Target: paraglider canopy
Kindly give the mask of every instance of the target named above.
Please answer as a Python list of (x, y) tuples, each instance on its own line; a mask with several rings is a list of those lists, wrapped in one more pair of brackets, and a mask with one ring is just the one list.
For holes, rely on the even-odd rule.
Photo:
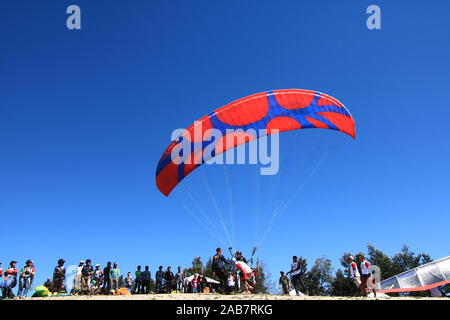
[[(210, 159), (227, 150), (263, 136), (285, 131), (312, 128), (319, 128), (340, 131), (355, 138), (355, 123), (350, 113), (341, 102), (330, 96), (316, 91), (295, 89), (287, 89), (259, 93), (238, 100), (224, 106), (203, 117), (187, 128), (179, 138), (171, 143), (162, 155), (156, 170), (156, 183), (158, 188), (164, 195), (168, 196), (178, 183), (199, 166)], [(177, 154), (178, 147), (186, 142), (192, 145), (191, 151)], [(212, 139), (211, 130), (216, 130), (222, 134), (222, 139)], [(213, 152), (206, 153), (207, 149)], [(230, 133), (233, 129), (237, 132)]]

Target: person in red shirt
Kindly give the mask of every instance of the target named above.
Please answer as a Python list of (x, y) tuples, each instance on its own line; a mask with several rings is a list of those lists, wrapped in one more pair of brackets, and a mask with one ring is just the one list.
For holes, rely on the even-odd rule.
[(192, 293), (197, 293), (198, 285), (197, 275), (194, 275), (193, 279), (190, 281), (190, 285), (192, 290)]
[(4, 299), (7, 298), (13, 298), (14, 296), (12, 290), (17, 284), (17, 278), (18, 270), (16, 267), (17, 262), (15, 261), (11, 261), (10, 263), (10, 267), (5, 271), (4, 275), (4, 279), (0, 286), (2, 289), (2, 295)]

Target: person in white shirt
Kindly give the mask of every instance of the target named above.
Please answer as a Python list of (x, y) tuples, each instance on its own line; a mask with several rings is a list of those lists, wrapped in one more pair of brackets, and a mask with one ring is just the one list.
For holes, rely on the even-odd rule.
[(291, 270), (286, 273), (291, 275), (291, 282), (295, 290), (297, 295), (300, 295), (301, 290), (302, 291), (306, 294), (307, 294), (307, 292), (303, 283), (301, 279), (302, 272), (300, 263), (298, 260), (297, 256), (293, 256), (293, 261), (291, 264)]
[(235, 286), (235, 276), (234, 278), (231, 272), (228, 272), (227, 281), (227, 289), (230, 293), (234, 292)]
[(361, 279), (359, 271), (357, 265), (354, 261), (354, 257), (350, 255), (348, 258), (349, 268), (349, 273), (351, 278), (353, 282), (357, 287), (359, 290), (361, 286)]
[(76, 270), (74, 280), (74, 284), (72, 289), (72, 293), (75, 294), (80, 294), (81, 292), (81, 286), (82, 270), (84, 266), (85, 263), (82, 259), (79, 263), (79, 265)]
[(376, 292), (372, 289), (372, 274), (371, 264), (366, 260), (365, 259), (364, 254), (360, 253), (359, 256), (361, 271), (362, 275), (361, 276), (361, 283), (360, 287), (361, 295), (363, 296), (367, 296), (368, 287), (369, 289), (370, 287), (369, 291), (373, 290), (376, 297)]

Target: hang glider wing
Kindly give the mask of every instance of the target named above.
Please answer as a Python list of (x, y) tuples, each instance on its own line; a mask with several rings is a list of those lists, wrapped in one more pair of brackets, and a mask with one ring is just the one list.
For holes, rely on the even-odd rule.
[(415, 268), (380, 282), (377, 286), (377, 292), (384, 293), (400, 292), (423, 291), (429, 290), (450, 283), (450, 256)]

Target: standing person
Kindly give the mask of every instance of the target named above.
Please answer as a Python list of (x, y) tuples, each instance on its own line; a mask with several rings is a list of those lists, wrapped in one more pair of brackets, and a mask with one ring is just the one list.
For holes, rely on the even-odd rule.
[(30, 259), (31, 263), (31, 267), (32, 267), (34, 271), (30, 277), (30, 289), (33, 286), (34, 282), (35, 273), (35, 269), (34, 262), (31, 260)]
[(192, 293), (197, 293), (198, 285), (197, 275), (195, 274), (193, 278), (190, 282), (191, 290), (192, 288)]
[[(364, 254), (360, 253), (359, 256), (361, 271), (361, 284), (360, 289), (361, 293), (363, 296), (367, 296), (368, 287), (369, 288), (375, 287), (372, 284), (372, 272), (371, 265), (365, 258)], [(377, 295), (376, 294), (375, 290), (371, 289), (368, 291), (373, 290), (375, 296)]]
[(164, 275), (164, 279), (166, 280), (166, 290), (169, 295), (172, 291), (172, 282), (174, 278), (174, 275), (172, 271), (170, 266), (168, 266), (166, 271)]
[(146, 294), (149, 294), (150, 291), (150, 287), (151, 273), (149, 270), (149, 266), (145, 266), (145, 270), (142, 273), (142, 292)]
[(227, 282), (227, 292), (232, 293), (235, 289), (235, 278), (230, 271), (229, 273), (228, 271)]
[(125, 279), (125, 288), (131, 291), (132, 289), (132, 279), (131, 272), (127, 272), (127, 275)]
[(119, 270), (118, 265), (119, 264), (115, 263), (114, 262), (113, 267), (110, 271), (111, 285), (111, 289), (115, 291), (117, 291), (119, 288), (120, 268)]
[(6, 270), (4, 275), (4, 279), (0, 287), (2, 288), (2, 294), (3, 298), (13, 298), (14, 296), (12, 290), (17, 284), (17, 278), (18, 270), (16, 267), (17, 262), (15, 261), (11, 261), (10, 263), (10, 267)]
[(3, 275), (3, 273), (2, 262), (0, 262), (0, 279)]
[(103, 280), (104, 276), (102, 269), (100, 268), (100, 264), (95, 265), (95, 269), (92, 276), (91, 287), (91, 292), (94, 296), (95, 295), (99, 294), (102, 287)]
[(359, 271), (357, 265), (354, 261), (354, 257), (350, 255), (348, 258), (349, 268), (349, 270), (348, 271), (353, 282), (360, 291), (361, 284), (361, 280)]
[(200, 293), (204, 293), (205, 289), (207, 285), (207, 283), (203, 274), (203, 271), (201, 271), (197, 278), (198, 280), (198, 292)]
[(184, 281), (185, 277), (184, 273), (179, 265), (177, 273), (175, 274), (176, 282), (176, 291), (179, 293), (183, 293), (184, 291), (183, 289), (184, 285)]
[(289, 294), (290, 284), (289, 277), (282, 271), (280, 271), (281, 277), (280, 275), (279, 281), (279, 285), (281, 286), (283, 293), (283, 294), (287, 295)]
[[(241, 291), (241, 278), (243, 278), (244, 274), (243, 276), (242, 272), (238, 271), (236, 274), (236, 286), (238, 291)], [(241, 251), (237, 250), (235, 254), (235, 258), (238, 262), (239, 261), (243, 262), (247, 264), (247, 260), (246, 259), (243, 255)]]
[(53, 293), (66, 293), (67, 291), (65, 287), (64, 282), (66, 278), (66, 270), (64, 266), (65, 260), (63, 259), (58, 259), (58, 264), (55, 268), (53, 274)]
[(35, 271), (32, 260), (27, 260), (24, 267), (19, 271), (19, 287), (17, 296), (20, 298), (27, 297), (28, 295), (29, 290), (31, 290), (31, 286), (33, 277), (34, 277)]
[(103, 294), (108, 295), (110, 294), (111, 284), (111, 278), (110, 274), (111, 270), (111, 262), (107, 262), (107, 266), (103, 269), (103, 273), (104, 281), (102, 291), (103, 289)]
[(81, 287), (82, 271), (85, 262), (82, 259), (79, 263), (79, 265), (76, 270), (74, 281), (74, 284), (72, 290), (72, 294), (80, 294), (81, 292)]
[(212, 262), (212, 266), (213, 272), (220, 280), (220, 288), (222, 292), (221, 293), (225, 292), (227, 277), (225, 271), (225, 265), (227, 262), (224, 256), (223, 256), (221, 248), (216, 248), (216, 253), (213, 257)]
[(164, 275), (163, 266), (159, 266), (159, 270), (157, 271), (155, 275), (156, 285), (156, 293), (160, 293), (162, 286), (162, 281), (164, 277)]
[(142, 293), (142, 278), (141, 265), (139, 265), (138, 264), (137, 269), (135, 272), (135, 279), (134, 286), (131, 294)]
[(91, 264), (91, 260), (87, 258), (86, 263), (86, 265), (84, 265), (81, 271), (81, 294), (90, 295), (91, 277), (94, 272), (94, 270)]
[(293, 256), (293, 261), (291, 264), (291, 270), (286, 274), (291, 274), (292, 280), (292, 284), (296, 292), (296, 295), (300, 295), (301, 290), (302, 290), (307, 294), (305, 287), (301, 279), (302, 274), (301, 265), (299, 261), (298, 260), (297, 256)]

